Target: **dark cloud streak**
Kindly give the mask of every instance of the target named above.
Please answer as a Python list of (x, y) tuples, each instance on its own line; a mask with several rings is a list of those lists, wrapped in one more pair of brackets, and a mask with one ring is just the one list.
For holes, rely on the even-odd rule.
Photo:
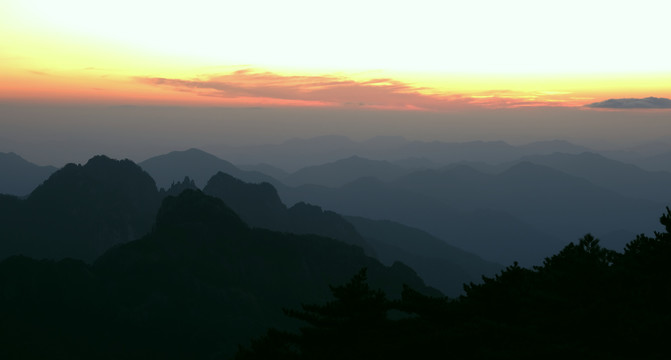
[(643, 99), (631, 98), (611, 99), (586, 105), (587, 107), (596, 108), (621, 109), (671, 109), (671, 99), (654, 97), (641, 98)]

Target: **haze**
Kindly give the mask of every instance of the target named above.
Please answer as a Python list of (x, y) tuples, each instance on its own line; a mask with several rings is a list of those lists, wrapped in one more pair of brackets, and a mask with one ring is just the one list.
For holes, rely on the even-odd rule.
[(191, 148), (209, 148), (277, 143), (296, 138), (306, 138), (324, 135), (343, 135), (359, 141), (378, 136), (402, 136), (409, 140), (461, 142), (472, 141), (505, 141), (516, 145), (542, 140), (565, 140), (597, 150), (625, 148), (651, 142), (668, 142), (671, 125), (666, 111), (601, 111), (578, 109), (539, 108), (529, 109), (483, 109), (467, 112), (444, 113), (409, 111), (387, 111), (336, 109), (174, 107), (106, 106), (66, 106), (0, 103), (0, 111), (3, 115), (0, 134), (0, 152), (16, 152), (36, 164), (61, 166), (68, 162), (84, 162), (93, 155), (101, 154), (138, 161), (169, 151)]

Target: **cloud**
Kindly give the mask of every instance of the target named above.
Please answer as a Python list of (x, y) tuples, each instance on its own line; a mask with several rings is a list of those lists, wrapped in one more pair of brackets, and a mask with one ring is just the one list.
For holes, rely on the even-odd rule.
[(506, 90), (482, 94), (444, 94), (389, 78), (377, 78), (366, 80), (355, 80), (347, 77), (331, 75), (309, 76), (282, 75), (270, 72), (257, 71), (250, 69), (242, 69), (223, 75), (214, 75), (193, 79), (187, 79), (152, 77), (136, 77), (136, 81), (155, 86), (166, 87), (203, 96), (218, 97), (224, 99), (229, 103), (234, 100), (248, 105), (255, 102), (266, 105), (358, 107), (376, 109), (393, 109), (443, 111), (466, 107), (509, 107), (532, 106), (556, 106), (561, 104), (543, 100), (536, 95), (511, 94)]
[(200, 95), (242, 99), (255, 98), (261, 100), (274, 100), (278, 104), (291, 104), (297, 101), (316, 106), (352, 106), (377, 108), (440, 110), (456, 106), (463, 106), (467, 101), (460, 96), (454, 95), (445, 96), (421, 94), (422, 89), (390, 78), (379, 78), (362, 81), (336, 76), (286, 76), (268, 72), (256, 72), (249, 69), (243, 69), (224, 75), (212, 76), (202, 79), (136, 78), (140, 82), (157, 86), (170, 87), (180, 91), (194, 92)]
[(625, 109), (671, 109), (671, 99), (666, 98), (648, 97), (643, 99), (632, 98), (610, 99), (605, 101), (588, 104), (587, 107), (596, 108)]

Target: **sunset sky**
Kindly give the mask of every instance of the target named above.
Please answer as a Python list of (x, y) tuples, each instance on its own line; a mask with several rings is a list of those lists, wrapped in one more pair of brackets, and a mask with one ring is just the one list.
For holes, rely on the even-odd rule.
[(668, 44), (670, 3), (666, 1), (517, 1), (292, 1), (155, 1), (1, 0), (0, 5), (0, 101), (19, 102), (173, 105), (354, 107), (371, 109), (449, 111), (478, 107), (505, 108), (528, 106), (579, 106), (612, 98), (671, 97), (671, 48)]
[[(671, 144), (671, 80), (670, 1), (524, 1), (520, 0), (448, 1), (350, 1), (276, 1), (0, 0), (0, 152), (15, 152), (39, 164), (61, 165), (73, 161), (84, 162), (95, 154), (139, 160), (165, 152), (192, 147), (222, 149), (231, 145), (278, 143), (293, 138), (337, 134), (361, 141), (374, 136), (403, 136), (411, 140), (448, 141), (504, 140), (517, 145), (539, 140), (563, 139), (592, 148), (611, 149), (658, 142)], [(654, 96), (661, 103), (650, 109), (633, 109), (628, 100), (596, 108), (586, 105), (613, 99), (640, 99)]]

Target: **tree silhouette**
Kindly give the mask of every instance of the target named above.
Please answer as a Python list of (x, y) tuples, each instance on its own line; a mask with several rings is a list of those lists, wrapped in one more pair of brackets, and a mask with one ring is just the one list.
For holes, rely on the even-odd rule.
[(346, 285), (330, 287), (335, 299), (323, 305), (302, 305), (302, 310), (284, 310), (288, 316), (304, 321), (308, 326), (301, 327), (298, 335), (272, 330), (263, 338), (253, 342), (250, 349), (242, 348), (238, 355), (238, 359), (272, 358), (299, 359), (367, 359), (393, 356), (393, 340), (398, 327), (398, 321), (393, 321), (388, 318), (388, 312), (397, 307), (395, 302), (390, 301), (381, 290), (371, 289), (367, 282), (366, 268), (359, 271)]
[(281, 350), (293, 359), (378, 358), (435, 358), (481, 359), (594, 358), (622, 359), (641, 358), (663, 359), (668, 357), (667, 341), (671, 334), (671, 237), (671, 212), (669, 208), (659, 221), (665, 226), (665, 232), (656, 232), (653, 237), (639, 235), (620, 253), (601, 247), (598, 239), (589, 234), (544, 261), (542, 265), (527, 270), (514, 263), (492, 278), (483, 277), (483, 283), (465, 285), (466, 294), (456, 299), (428, 297), (406, 287), (400, 300), (388, 300), (381, 292), (370, 289), (365, 282), (365, 271), (360, 272), (346, 285), (332, 288), (335, 300), (324, 305), (304, 305), (301, 311), (286, 311), (287, 315), (308, 323), (296, 334), (273, 331), (238, 353), (240, 359), (278, 358), (272, 349)]

